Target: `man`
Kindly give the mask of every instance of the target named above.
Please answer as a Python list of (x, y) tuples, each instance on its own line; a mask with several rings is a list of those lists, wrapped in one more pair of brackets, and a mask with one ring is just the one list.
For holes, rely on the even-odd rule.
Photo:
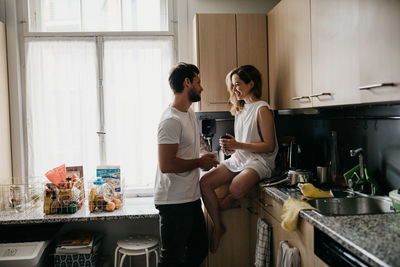
[(212, 154), (208, 153), (199, 158), (200, 138), (196, 117), (190, 106), (194, 102), (200, 101), (200, 96), (203, 89), (200, 84), (199, 70), (196, 66), (184, 63), (179, 63), (170, 71), (169, 82), (174, 94), (174, 103), (164, 111), (159, 124), (158, 133), (158, 155), (159, 165), (157, 169), (154, 198), (156, 207), (159, 211), (160, 219), (161, 251), (159, 266), (183, 266), (188, 267), (200, 265), (208, 253), (208, 241), (203, 212), (201, 208), (201, 196), (199, 183), (200, 173), (199, 168), (208, 169), (217, 166), (218, 162)]

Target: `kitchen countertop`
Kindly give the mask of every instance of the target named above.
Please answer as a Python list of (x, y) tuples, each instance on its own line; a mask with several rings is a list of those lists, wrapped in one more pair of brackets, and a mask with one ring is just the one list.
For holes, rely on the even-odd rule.
[(154, 206), (154, 201), (153, 197), (137, 197), (135, 198), (126, 198), (122, 207), (118, 210), (111, 212), (98, 212), (90, 213), (88, 206), (85, 202), (79, 211), (72, 214), (55, 214), (45, 215), (43, 212), (43, 203), (37, 207), (21, 213), (10, 212), (4, 213), (0, 213), (0, 225), (21, 224), (53, 223), (62, 222), (76, 222), (110, 220), (126, 219), (157, 218), (158, 216), (158, 212)]
[[(340, 244), (369, 264), (373, 266), (400, 266), (400, 213), (392, 214), (360, 215), (354, 216), (323, 216), (312, 210), (304, 210), (300, 212), (300, 217), (306, 220), (331, 237)], [(262, 187), (263, 192), (283, 203), (289, 196), (277, 187)]]
[[(300, 212), (300, 217), (306, 220), (322, 231), (327, 234), (340, 244), (372, 266), (400, 266), (400, 224), (400, 214), (385, 214), (369, 215), (347, 216), (323, 216), (312, 210), (304, 210)], [(47, 215), (43, 214), (41, 205), (35, 209), (30, 210), (23, 213), (0, 213), (0, 225), (33, 224), (45, 223), (99, 221), (106, 220), (156, 218), (158, 217), (158, 212), (154, 206), (153, 197), (139, 197), (137, 198), (126, 198), (123, 206), (118, 210), (111, 212), (98, 212), (90, 213), (87, 205), (85, 203), (80, 210), (73, 214), (57, 214)], [(262, 191), (282, 203), (290, 196), (277, 187), (262, 187)]]

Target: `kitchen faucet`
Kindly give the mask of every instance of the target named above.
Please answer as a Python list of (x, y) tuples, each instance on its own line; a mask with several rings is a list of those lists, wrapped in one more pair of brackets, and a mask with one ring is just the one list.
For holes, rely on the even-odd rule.
[(364, 172), (363, 153), (363, 149), (361, 148), (356, 148), (358, 149), (354, 149), (350, 150), (350, 156), (352, 157), (356, 157), (358, 154), (359, 159), (360, 177), (359, 177), (361, 181), (364, 181)]

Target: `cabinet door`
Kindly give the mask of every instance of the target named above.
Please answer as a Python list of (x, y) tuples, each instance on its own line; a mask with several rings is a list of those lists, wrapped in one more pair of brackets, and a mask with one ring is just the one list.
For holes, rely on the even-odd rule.
[(310, 5), (309, 0), (283, 0), (268, 13), (268, 44), (269, 66), (270, 94), (270, 102), (273, 109), (281, 109), (304, 108), (312, 106), (312, 102), (309, 97), (311, 93), (311, 48), (310, 25)]
[[(225, 266), (238, 267), (249, 266), (249, 230), (250, 226), (249, 221), (250, 220), (248, 208), (248, 200), (244, 198), (240, 200), (240, 208), (235, 208), (224, 211), (221, 212), (221, 219), (225, 226), (226, 230), (220, 241), (219, 248), (215, 254), (209, 253), (207, 260), (208, 267), (218, 267)], [(207, 217), (207, 225), (210, 239), (213, 230), (212, 223), (208, 215)]]
[(237, 14), (236, 17), (237, 45), (237, 56), (238, 66), (247, 65), (249, 64), (255, 66), (261, 73), (263, 81), (262, 99), (268, 102), (268, 81), (267, 46), (267, 18), (265, 14)]
[[(291, 247), (295, 247), (299, 249), (301, 257), (301, 266), (326, 266), (314, 253), (314, 229), (312, 224), (301, 218), (299, 218), (297, 232), (288, 232), (284, 230), (281, 226), (281, 221), (280, 216), (278, 217), (276, 216), (277, 210), (280, 210), (279, 215), (281, 214), (282, 208), (282, 204), (275, 201), (271, 204), (261, 200), (259, 211), (260, 217), (266, 221), (272, 228), (272, 255), (273, 266), (277, 265), (276, 264), (277, 254), (279, 247), (280, 240), (281, 241), (287, 240)], [(269, 209), (270, 205), (280, 206), (275, 209)], [(265, 198), (265, 195), (262, 197)]]
[(272, 244), (271, 251), (271, 266), (276, 266), (277, 252), (279, 247), (279, 243), (282, 239), (282, 235), (281, 234), (282, 230), (280, 224), (280, 222), (278, 221), (272, 216), (267, 212), (261, 208), (259, 210), (260, 218), (262, 218), (272, 229), (272, 239), (271, 246)]
[(5, 26), (4, 23), (0, 22), (0, 130), (0, 167), (1, 171), (0, 180), (0, 184), (11, 184), (12, 174), (11, 151), (10, 127), (9, 112), (8, 80), (7, 75), (6, 41)]
[(311, 0), (311, 21), (312, 43), (312, 59), (313, 95), (320, 95), (324, 93), (332, 94), (330, 95), (315, 96), (313, 100), (313, 106), (323, 106), (349, 104), (355, 104), (360, 103), (359, 80), (359, 62), (358, 39), (359, 14), (358, 13), (358, 0), (339, 0), (335, 1), (327, 0)]
[(360, 87), (386, 83), (395, 83), (395, 86), (380, 86), (366, 90), (361, 90), (361, 98), (363, 103), (373, 102), (392, 101), (400, 100), (400, 1), (396, 0), (362, 0), (360, 6), (360, 30), (359, 34), (360, 68)]
[(248, 208), (249, 214), (249, 266), (255, 266), (255, 255), (257, 239), (257, 222), (259, 217), (260, 207), (256, 200), (251, 200), (250, 204)]
[(199, 111), (227, 111), (231, 109), (228, 104), (229, 98), (229, 94), (226, 89), (225, 79), (228, 72), (237, 67), (236, 44), (236, 39), (235, 14), (196, 14), (197, 52), (197, 64), (200, 70), (201, 83), (204, 90), (202, 93), (202, 98), (198, 108)]

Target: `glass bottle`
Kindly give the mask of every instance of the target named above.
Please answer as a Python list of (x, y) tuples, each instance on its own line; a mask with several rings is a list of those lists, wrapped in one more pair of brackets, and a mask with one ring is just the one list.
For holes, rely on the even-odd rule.
[(331, 175), (333, 183), (341, 187), (345, 187), (346, 183), (344, 179), (343, 174), (341, 170), (340, 161), (338, 153), (337, 139), (337, 135), (336, 131), (332, 131), (331, 134)]

